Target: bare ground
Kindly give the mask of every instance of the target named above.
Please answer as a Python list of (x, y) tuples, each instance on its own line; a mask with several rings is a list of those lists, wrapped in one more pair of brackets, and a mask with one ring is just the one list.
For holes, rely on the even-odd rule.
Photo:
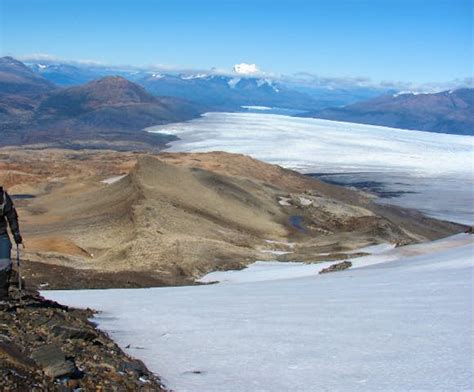
[[(26, 244), (26, 271), (35, 283), (48, 283), (50, 288), (109, 287), (138, 287), (189, 284), (196, 278), (215, 270), (242, 268), (253, 261), (273, 259), (313, 262), (321, 261), (321, 253), (326, 260), (367, 245), (388, 242), (398, 245), (436, 239), (465, 230), (463, 226), (427, 218), (415, 211), (375, 204), (366, 194), (321, 182), (275, 165), (270, 165), (242, 155), (219, 152), (196, 154), (142, 154), (106, 151), (30, 150), (9, 148), (0, 150), (0, 181), (16, 199)], [(271, 251), (290, 252), (276, 256)]]

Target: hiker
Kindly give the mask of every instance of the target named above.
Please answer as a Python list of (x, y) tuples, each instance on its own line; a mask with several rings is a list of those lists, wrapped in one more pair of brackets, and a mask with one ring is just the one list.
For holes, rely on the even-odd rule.
[(22, 244), (22, 238), (19, 231), (18, 216), (16, 210), (10, 197), (6, 191), (0, 185), (0, 300), (8, 297), (9, 281), (12, 269), (11, 252), (12, 244), (6, 227), (9, 225), (15, 242), (18, 245)]

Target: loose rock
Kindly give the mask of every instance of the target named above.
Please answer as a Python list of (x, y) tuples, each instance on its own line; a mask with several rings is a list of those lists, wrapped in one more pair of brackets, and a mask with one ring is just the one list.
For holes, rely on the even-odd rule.
[(337, 263), (330, 266), (320, 271), (319, 274), (328, 273), (332, 272), (341, 271), (349, 268), (352, 266), (352, 262), (348, 261), (344, 261), (344, 262)]
[[(128, 356), (104, 333), (97, 329), (89, 319), (94, 313), (89, 310), (81, 310), (69, 308), (43, 298), (35, 290), (23, 290), (22, 296), (15, 287), (10, 287), (10, 299), (3, 303), (0, 310), (0, 391), (64, 392), (108, 391), (132, 392), (139, 391), (164, 391), (158, 378), (146, 368), (143, 363)], [(139, 378), (146, 379), (146, 384)]]

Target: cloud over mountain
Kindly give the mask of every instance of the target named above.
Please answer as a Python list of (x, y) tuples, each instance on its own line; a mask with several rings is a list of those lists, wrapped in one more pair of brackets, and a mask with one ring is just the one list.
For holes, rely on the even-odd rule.
[(240, 75), (256, 75), (264, 73), (258, 68), (256, 64), (241, 63), (233, 66), (233, 72)]

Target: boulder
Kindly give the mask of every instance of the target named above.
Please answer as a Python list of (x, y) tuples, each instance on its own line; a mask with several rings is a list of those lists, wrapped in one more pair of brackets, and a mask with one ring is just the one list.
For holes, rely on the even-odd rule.
[(5, 361), (9, 363), (15, 367), (27, 370), (33, 370), (36, 366), (34, 362), (20, 351), (20, 349), (10, 342), (4, 341), (0, 341), (0, 361)]
[(337, 263), (330, 266), (320, 271), (319, 274), (327, 273), (332, 272), (341, 271), (350, 268), (352, 265), (353, 264), (349, 261), (342, 261), (344, 262)]
[(53, 343), (42, 346), (32, 352), (31, 357), (43, 370), (47, 375), (53, 378), (57, 378), (66, 376), (70, 376), (76, 373), (77, 369), (73, 361), (66, 358), (60, 347)]
[(95, 332), (82, 328), (78, 328), (61, 325), (55, 325), (52, 329), (52, 333), (57, 337), (65, 339), (81, 339), (87, 341), (91, 341), (99, 336)]

